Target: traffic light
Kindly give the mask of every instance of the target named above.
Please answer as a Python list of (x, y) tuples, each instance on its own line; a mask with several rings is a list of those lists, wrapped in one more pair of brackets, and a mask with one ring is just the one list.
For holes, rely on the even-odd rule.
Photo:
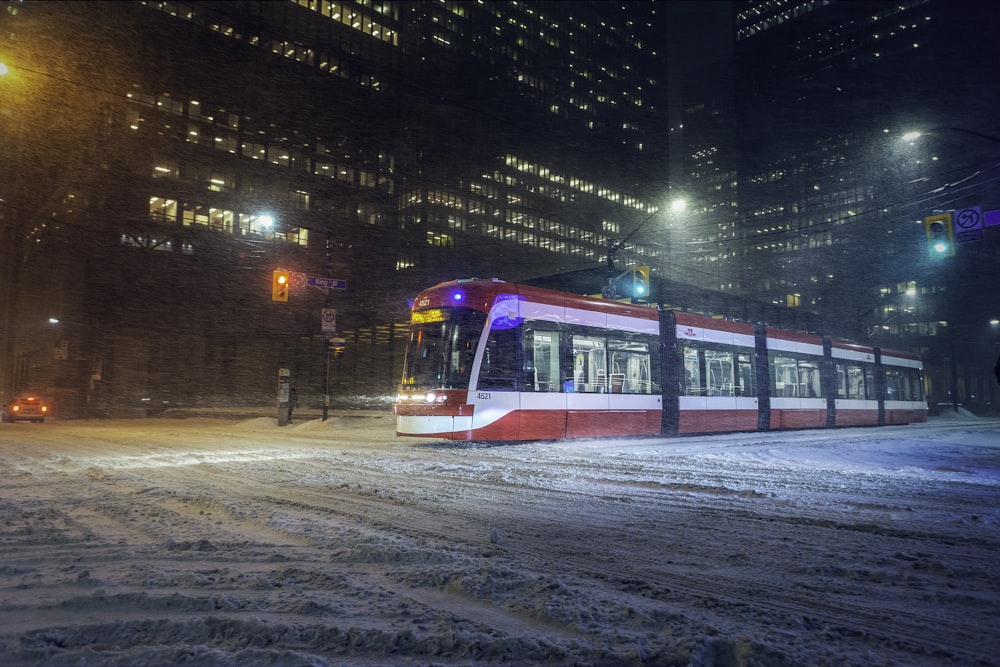
[(279, 269), (273, 271), (272, 284), (272, 301), (279, 302), (288, 302), (290, 282), (290, 275), (288, 270)]
[(951, 212), (925, 217), (925, 228), (927, 236), (929, 254), (933, 257), (953, 256), (955, 251), (954, 235)]
[(650, 296), (650, 266), (639, 266), (632, 269), (632, 299), (644, 299), (648, 300)]

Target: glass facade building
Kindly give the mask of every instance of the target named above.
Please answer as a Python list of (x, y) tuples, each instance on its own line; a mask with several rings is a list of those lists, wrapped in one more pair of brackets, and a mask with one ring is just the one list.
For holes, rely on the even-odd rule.
[(1000, 305), (982, 281), (997, 256), (1000, 228), (986, 228), (981, 241), (957, 244), (953, 256), (937, 256), (928, 249), (926, 217), (971, 206), (984, 212), (1000, 208), (995, 169), (1000, 140), (995, 121), (998, 92), (994, 67), (1000, 46), (988, 31), (997, 11), (987, 3), (935, 0), (847, 2), (832, 0), (757, 0), (734, 3), (735, 47), (733, 63), (697, 74), (685, 89), (685, 163), (690, 185), (705, 203), (691, 231), (704, 251), (690, 259), (697, 269), (717, 278), (718, 288), (790, 307), (813, 310), (843, 336), (921, 352), (928, 364), (928, 385), (933, 402), (991, 403), (999, 397), (989, 372), (1000, 341), (995, 321)]
[[(323, 392), (327, 380), (319, 312), (332, 308), (349, 349), (334, 370), (333, 393), (381, 395), (393, 390), (410, 296), (437, 281), (480, 274), (511, 280), (602, 265), (609, 246), (657, 214), (667, 188), (666, 60), (662, 51), (664, 19), (655, 2), (340, 2), (299, 0), (283, 2), (8, 3), (3, 7), (0, 58), (10, 70), (0, 84), (17, 93), (0, 104), (5, 119), (3, 197), (5, 295), (3, 309), (5, 393), (28, 389), (49, 392), (64, 414), (110, 414), (157, 405), (271, 401), (277, 368), (290, 367), (304, 401)], [(632, 243), (617, 258), (625, 265), (663, 262), (661, 245)], [(270, 277), (278, 267), (293, 272), (292, 294), (287, 305), (269, 301)], [(311, 287), (309, 278), (344, 279), (346, 291)]]

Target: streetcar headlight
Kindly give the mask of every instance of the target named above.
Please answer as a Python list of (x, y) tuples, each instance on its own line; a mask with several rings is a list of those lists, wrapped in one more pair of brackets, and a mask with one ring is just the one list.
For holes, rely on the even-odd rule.
[(436, 396), (434, 392), (430, 392), (425, 395), (425, 401), (428, 403), (432, 403), (436, 400)]

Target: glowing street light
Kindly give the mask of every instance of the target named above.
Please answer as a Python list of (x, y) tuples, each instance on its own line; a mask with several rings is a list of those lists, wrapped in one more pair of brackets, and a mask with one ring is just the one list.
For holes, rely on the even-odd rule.
[(1000, 143), (1000, 137), (960, 127), (952, 126), (935, 126), (925, 131), (918, 131), (914, 130), (906, 132), (902, 135), (902, 140), (911, 143), (924, 136), (938, 136), (944, 132), (950, 132), (978, 138), (993, 143)]

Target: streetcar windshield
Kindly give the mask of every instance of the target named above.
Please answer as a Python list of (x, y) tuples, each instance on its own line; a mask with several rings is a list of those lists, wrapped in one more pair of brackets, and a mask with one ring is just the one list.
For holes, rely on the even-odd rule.
[(402, 385), (403, 389), (468, 389), (476, 349), (486, 323), (486, 314), (466, 308), (437, 308), (414, 312), (411, 320), (410, 337), (406, 353)]

